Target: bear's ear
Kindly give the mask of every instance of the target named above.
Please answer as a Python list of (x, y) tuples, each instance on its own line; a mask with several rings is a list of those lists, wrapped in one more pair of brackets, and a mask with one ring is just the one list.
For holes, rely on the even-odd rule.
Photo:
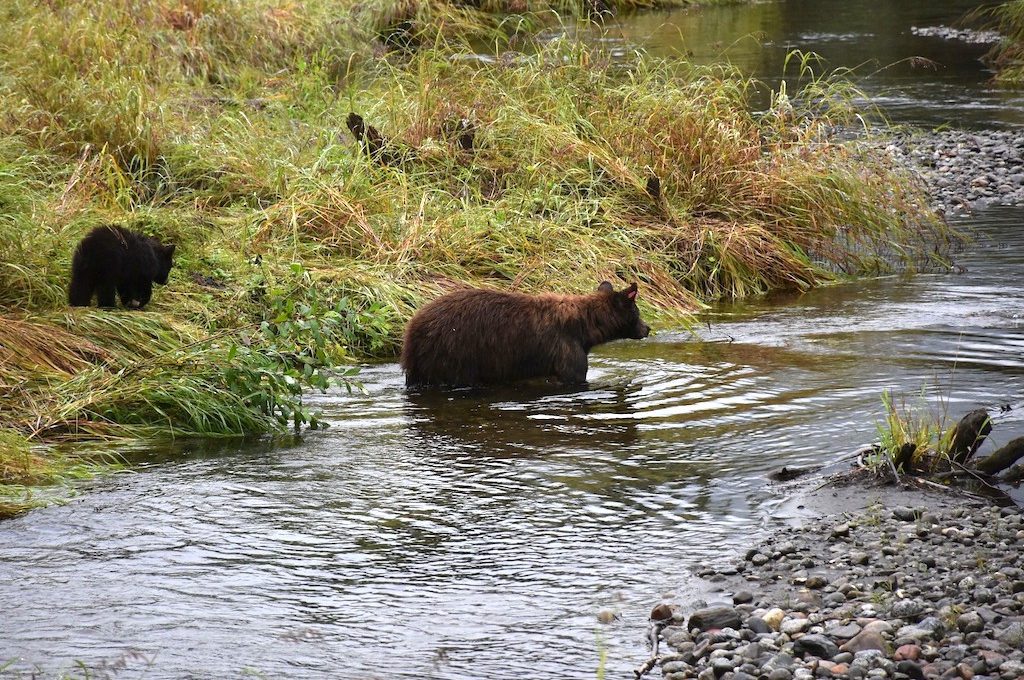
[(602, 281), (598, 287), (598, 292), (605, 293), (613, 293), (613, 288), (611, 283), (607, 281)]
[(635, 300), (637, 293), (638, 288), (635, 282), (626, 289), (623, 292), (627, 298), (631, 300)]

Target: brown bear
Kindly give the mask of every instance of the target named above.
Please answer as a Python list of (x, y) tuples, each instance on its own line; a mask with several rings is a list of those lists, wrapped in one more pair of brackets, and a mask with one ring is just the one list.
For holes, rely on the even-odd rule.
[(531, 295), (476, 289), (462, 290), (442, 296), (418, 310), (406, 327), (401, 358), (407, 386), (441, 386), (464, 387), (494, 384), (529, 378), (554, 377), (566, 385), (586, 383), (587, 356), (592, 347), (616, 339), (642, 339), (649, 335), (651, 328), (641, 320), (636, 303), (637, 284), (618, 292), (606, 281), (601, 283), (596, 292), (588, 295)]

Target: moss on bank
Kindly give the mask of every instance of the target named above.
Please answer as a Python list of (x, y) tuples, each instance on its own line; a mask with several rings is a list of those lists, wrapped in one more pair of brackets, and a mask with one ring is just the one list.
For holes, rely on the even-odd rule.
[[(111, 3), (39, 3), (17, 0), (0, 9), (0, 397), (0, 427), (17, 440), (15, 459), (24, 460), (24, 445), (121, 436), (241, 434), (316, 421), (301, 403), (302, 390), (327, 386), (327, 373), (354, 357), (393, 357), (404, 321), (421, 302), (456, 286), (482, 285), (523, 290), (586, 291), (603, 279), (640, 282), (644, 311), (663, 322), (678, 321), (707, 301), (783, 288), (806, 288), (846, 274), (872, 273), (921, 263), (946, 235), (909, 174), (857, 144), (835, 142), (832, 131), (856, 119), (848, 84), (803, 76), (808, 88), (789, 97), (779, 94), (768, 112), (751, 112), (754, 82), (728, 70), (638, 58), (626, 64), (573, 41), (533, 44), (488, 59), (443, 42), (411, 54), (384, 56), (379, 19), (349, 3), (123, 1)], [(117, 222), (178, 244), (175, 270), (144, 313), (67, 309), (65, 299), (71, 251), (90, 227)], [(345, 126), (353, 110), (388, 138), (382, 154), (363, 154)], [(478, 11), (475, 7), (444, 5), (444, 11)]]

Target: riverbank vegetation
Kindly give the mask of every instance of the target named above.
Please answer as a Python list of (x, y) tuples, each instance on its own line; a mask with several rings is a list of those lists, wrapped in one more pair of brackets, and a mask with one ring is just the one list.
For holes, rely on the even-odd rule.
[(995, 46), (988, 56), (992, 64), (997, 70), (996, 81), (1008, 85), (1024, 85), (1024, 0), (1012, 0), (985, 11), (994, 19), (995, 27), (1003, 37), (1000, 43)]
[[(1024, 478), (1024, 466), (1015, 464), (1024, 456), (1024, 437), (1012, 440), (976, 461), (975, 455), (993, 431), (994, 415), (985, 409), (976, 409), (955, 420), (948, 412), (948, 401), (941, 399), (934, 403), (929, 401), (923, 391), (915, 402), (908, 403), (905, 398), (898, 399), (886, 390), (881, 397), (886, 413), (885, 421), (878, 424), (879, 442), (861, 457), (860, 464), (877, 476), (892, 477), (899, 481), (902, 475), (914, 475), (947, 483), (958, 482), (980, 483), (990, 491), (998, 493), (996, 483), (1017, 484)], [(1005, 405), (1004, 409), (1011, 410), (1015, 406)]]
[[(806, 58), (795, 76), (804, 89), (776, 92), (767, 110), (753, 110), (758, 84), (724, 67), (700, 67), (635, 55), (624, 61), (570, 39), (539, 43), (520, 35), (518, 49), (478, 57), (438, 19), (432, 40), (396, 46), (373, 10), (341, 2), (122, 0), (106, 3), (46, 3), (12, 0), (0, 10), (0, 362), (0, 462), (7, 490), (37, 477), (5, 472), (48, 455), (41, 446), (101, 437), (248, 434), (317, 423), (301, 395), (335, 381), (352, 388), (349, 359), (394, 357), (404, 322), (421, 302), (463, 285), (582, 293), (602, 280), (640, 281), (643, 311), (664, 323), (680, 321), (708, 301), (784, 288), (807, 288), (842, 276), (904, 269), (930, 260), (949, 237), (910, 173), (866, 145), (839, 141), (834, 133), (860, 121), (850, 84), (814, 75)], [(177, 244), (175, 268), (144, 313), (66, 307), (66, 287), (73, 247), (89, 228), (115, 222)], [(416, 4), (422, 11), (470, 12), (475, 6)]]

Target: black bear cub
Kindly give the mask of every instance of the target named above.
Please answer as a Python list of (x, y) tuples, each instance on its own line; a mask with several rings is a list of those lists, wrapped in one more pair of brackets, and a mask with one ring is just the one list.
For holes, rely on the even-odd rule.
[(157, 240), (119, 226), (100, 226), (88, 233), (78, 245), (73, 256), (69, 297), (71, 306), (88, 306), (95, 294), (99, 307), (115, 307), (115, 293), (126, 308), (141, 309), (151, 300), (153, 283), (166, 284), (171, 267), (175, 244), (163, 245)]
[(587, 356), (592, 347), (616, 339), (642, 339), (649, 335), (651, 328), (641, 320), (636, 303), (637, 284), (616, 292), (608, 281), (601, 283), (596, 292), (588, 295), (529, 295), (477, 289), (459, 291), (442, 296), (419, 309), (406, 327), (401, 358), (407, 386), (474, 386), (500, 383), (529, 378), (553, 377), (565, 384), (585, 384), (588, 365)]

